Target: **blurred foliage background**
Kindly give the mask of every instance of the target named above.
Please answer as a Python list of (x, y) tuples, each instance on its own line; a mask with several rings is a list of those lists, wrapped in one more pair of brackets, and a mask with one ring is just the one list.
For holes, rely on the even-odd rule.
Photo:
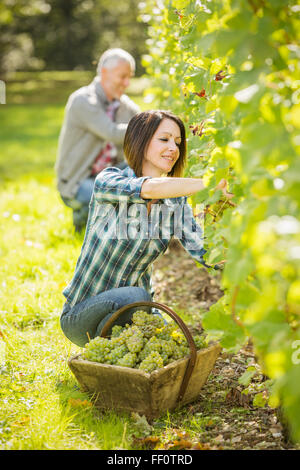
[(83, 71), (94, 71), (99, 57), (104, 50), (111, 47), (122, 47), (135, 57), (137, 65), (136, 75), (140, 76), (144, 71), (141, 62), (141, 56), (146, 50), (147, 24), (136, 21), (140, 10), (144, 5), (136, 0), (128, 0), (124, 2), (117, 0), (32, 0), (3, 0), (0, 4), (0, 48), (1, 52), (0, 61), (0, 74), (2, 79), (12, 78), (11, 73), (18, 71), (70, 70)]

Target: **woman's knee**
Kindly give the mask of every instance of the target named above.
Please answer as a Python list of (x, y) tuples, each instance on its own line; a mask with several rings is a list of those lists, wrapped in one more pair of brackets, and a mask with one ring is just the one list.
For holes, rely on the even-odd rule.
[[(140, 302), (151, 302), (152, 300), (151, 295), (143, 288), (134, 286), (130, 286), (123, 291), (122, 300), (118, 302), (118, 309), (128, 306), (133, 303)], [(131, 323), (133, 313), (141, 308), (151, 314), (151, 307), (147, 306), (143, 307), (129, 307), (123, 311), (119, 318), (113, 323), (119, 325), (124, 326), (128, 323)]]
[(86, 346), (85, 345), (88, 341), (88, 336), (75, 328), (74, 327), (67, 316), (62, 315), (60, 319), (60, 323), (61, 329), (66, 338), (70, 340), (70, 341), (78, 346), (82, 347)]
[(93, 339), (97, 335), (96, 333), (100, 322), (108, 315), (118, 309), (118, 306), (115, 302), (107, 300), (100, 301), (95, 296), (93, 298), (78, 304), (66, 313), (61, 315), (60, 322), (61, 328), (66, 337), (72, 342), (80, 347), (84, 347), (89, 340), (89, 338)]
[(135, 301), (138, 302), (138, 301), (143, 302), (141, 301), (151, 302), (152, 300), (151, 294), (143, 288), (139, 287), (135, 287)]

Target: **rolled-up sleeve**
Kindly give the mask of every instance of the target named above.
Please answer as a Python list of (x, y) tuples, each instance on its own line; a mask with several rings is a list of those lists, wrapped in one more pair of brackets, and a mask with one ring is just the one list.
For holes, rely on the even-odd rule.
[(96, 177), (94, 188), (94, 195), (97, 202), (109, 202), (114, 203), (118, 202), (139, 203), (145, 203), (145, 199), (141, 197), (141, 188), (145, 180), (152, 178), (147, 176), (145, 177), (125, 176), (121, 170), (117, 168), (112, 167), (104, 170)]

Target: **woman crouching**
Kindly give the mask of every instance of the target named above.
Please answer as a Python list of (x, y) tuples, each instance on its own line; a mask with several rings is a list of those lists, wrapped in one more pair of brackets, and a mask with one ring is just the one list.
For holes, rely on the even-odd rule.
[[(204, 259), (203, 234), (193, 215), (192, 210), (187, 201), (187, 197), (204, 189), (203, 181), (198, 178), (186, 178), (182, 177), (186, 161), (186, 143), (185, 128), (182, 120), (168, 111), (146, 111), (136, 115), (129, 122), (124, 141), (124, 153), (129, 166), (123, 170), (113, 167), (106, 168), (96, 177), (89, 213), (84, 241), (72, 280), (63, 293), (66, 299), (61, 318), (61, 328), (68, 339), (82, 348), (88, 340), (100, 335), (105, 324), (114, 312), (124, 306), (134, 302), (153, 301), (154, 292), (152, 288), (151, 277), (153, 262), (166, 251), (171, 240), (175, 236), (190, 255), (197, 261), (205, 265)], [(114, 323), (123, 326), (129, 322), (135, 309), (131, 309)], [(226, 191), (227, 182), (223, 179), (215, 189), (221, 189), (225, 197), (231, 197)]]

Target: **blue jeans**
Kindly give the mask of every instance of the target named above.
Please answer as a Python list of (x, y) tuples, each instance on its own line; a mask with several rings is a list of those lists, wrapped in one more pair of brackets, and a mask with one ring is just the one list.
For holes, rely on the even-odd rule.
[(95, 177), (89, 177), (81, 182), (75, 197), (75, 199), (83, 205), (87, 205), (88, 207), (93, 192)]
[(73, 225), (80, 230), (82, 228), (86, 225), (87, 220), (89, 211), (89, 204), (93, 191), (95, 177), (89, 177), (81, 182), (78, 190), (74, 198), (68, 198), (61, 196), (64, 203), (69, 207), (73, 209)]
[[(134, 302), (147, 301), (152, 301), (151, 295), (143, 288), (132, 286), (124, 287), (111, 289), (89, 298), (77, 304), (71, 308), (68, 303), (65, 303), (60, 320), (61, 327), (66, 337), (72, 342), (83, 348), (88, 341), (88, 334), (91, 339), (100, 335), (104, 326), (113, 313), (124, 306)], [(126, 323), (130, 323), (132, 314), (141, 307), (135, 307), (122, 314), (113, 324), (125, 326)], [(151, 313), (151, 307), (143, 307), (142, 309)], [(111, 327), (108, 333), (111, 334)]]

